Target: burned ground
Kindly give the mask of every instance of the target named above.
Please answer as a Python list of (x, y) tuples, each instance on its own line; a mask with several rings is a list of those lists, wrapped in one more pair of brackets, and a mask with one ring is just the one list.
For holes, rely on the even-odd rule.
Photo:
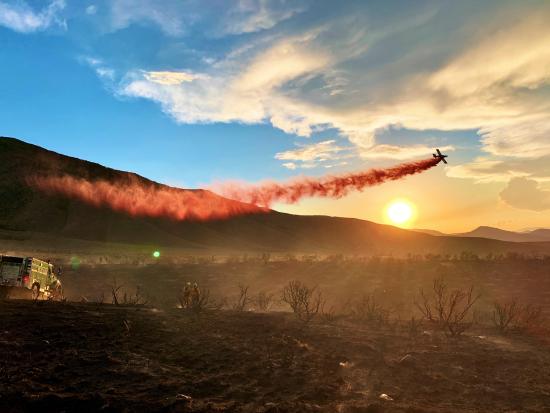
[[(162, 258), (154, 262), (112, 264), (113, 257), (96, 262), (65, 263), (62, 277), (69, 302), (0, 301), (0, 411), (56, 411), (309, 412), (414, 412), (545, 411), (550, 404), (548, 329), (542, 337), (512, 331), (500, 335), (491, 323), (492, 302), (517, 300), (519, 304), (534, 304), (549, 316), (550, 260), (544, 257), (504, 256), (478, 257), (468, 254), (456, 257), (430, 256), (396, 259), (389, 257), (298, 256), (274, 257), (259, 255), (182, 257), (178, 262)], [(453, 289), (471, 286), (482, 295), (475, 309), (476, 325), (462, 337), (450, 339), (425, 323), (413, 336), (409, 323), (411, 315), (420, 316), (413, 303), (421, 287), (428, 289), (433, 279), (442, 275)], [(307, 327), (296, 320), (280, 300), (281, 288), (290, 280), (298, 280), (323, 292), (328, 308), (334, 307), (337, 313), (349, 313), (348, 301), (369, 294), (391, 312), (391, 320), (381, 325), (368, 325), (334, 314), (329, 317), (319, 316)], [(178, 292), (187, 281), (197, 281), (225, 310), (212, 310), (198, 315), (176, 308)], [(273, 295), (272, 313), (262, 313), (253, 301), (242, 312), (230, 311), (240, 285), (250, 286), (251, 299), (261, 292)], [(144, 306), (112, 306), (111, 286), (122, 285), (120, 294), (132, 294), (139, 285), (148, 303)], [(380, 399), (383, 393), (393, 400)]]
[[(31, 411), (79, 411), (300, 412), (304, 411), (347, 412), (406, 411), (410, 412), (545, 411), (550, 404), (550, 351), (536, 340), (520, 336), (498, 336), (489, 331), (473, 331), (467, 336), (452, 340), (431, 331), (411, 338), (404, 323), (382, 328), (360, 326), (343, 321), (329, 324), (318, 322), (305, 327), (288, 314), (214, 311), (198, 315), (175, 309), (161, 310), (143, 307), (117, 307), (111, 305), (13, 301), (0, 302), (0, 410), (8, 412)], [(394, 400), (380, 399), (383, 393)]]
[[(201, 287), (209, 289), (215, 299), (226, 298), (230, 301), (236, 298), (239, 284), (250, 286), (250, 294), (254, 296), (262, 291), (273, 294), (277, 300), (284, 285), (291, 280), (299, 280), (322, 291), (329, 305), (340, 311), (347, 301), (366, 295), (374, 294), (380, 302), (404, 319), (408, 319), (415, 309), (413, 302), (420, 288), (428, 289), (435, 278), (442, 277), (453, 287), (463, 288), (471, 285), (482, 295), (476, 309), (485, 312), (491, 312), (494, 301), (505, 301), (516, 300), (521, 304), (532, 304), (540, 307), (550, 317), (550, 258), (532, 258), (517, 256), (483, 259), (468, 256), (451, 258), (441, 257), (425, 257), (406, 259), (330, 256), (326, 257), (310, 256), (291, 256), (276, 260), (264, 261), (261, 256), (254, 255), (228, 257), (187, 257), (189, 263), (173, 263), (162, 258), (153, 264), (83, 264), (72, 269), (70, 264), (65, 265), (62, 277), (67, 297), (72, 301), (80, 301), (83, 297), (90, 301), (97, 301), (101, 295), (106, 303), (111, 301), (110, 291), (115, 279), (129, 295), (139, 286), (149, 298), (149, 303), (158, 307), (172, 307), (177, 303), (176, 295), (186, 282), (198, 282)], [(288, 306), (274, 305), (275, 309), (288, 310)]]

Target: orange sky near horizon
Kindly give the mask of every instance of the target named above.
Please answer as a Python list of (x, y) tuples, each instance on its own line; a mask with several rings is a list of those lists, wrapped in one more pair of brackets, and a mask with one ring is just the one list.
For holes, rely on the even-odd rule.
[(361, 193), (355, 193), (339, 200), (321, 199), (306, 199), (295, 205), (274, 205), (274, 209), (284, 212), (308, 215), (327, 215), (358, 218), (385, 224), (396, 225), (388, 220), (385, 211), (388, 204), (395, 199), (406, 199), (416, 206), (416, 218), (400, 227), (407, 228), (431, 229), (447, 233), (467, 232), (481, 226), (491, 226), (514, 231), (543, 227), (550, 227), (548, 213), (535, 211), (519, 210), (508, 205), (499, 199), (499, 193), (506, 187), (506, 183), (483, 183), (473, 184), (468, 180), (447, 177), (443, 166), (439, 166), (420, 175), (409, 177), (400, 181), (387, 183), (381, 186), (369, 188)]

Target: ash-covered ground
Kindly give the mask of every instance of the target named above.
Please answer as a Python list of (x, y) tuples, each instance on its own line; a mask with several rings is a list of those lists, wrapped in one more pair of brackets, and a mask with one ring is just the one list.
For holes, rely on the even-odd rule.
[(413, 335), (406, 321), (378, 327), (351, 323), (342, 319), (319, 319), (306, 326), (288, 314), (210, 310), (197, 315), (186, 310), (85, 303), (37, 302), (13, 300), (0, 302), (0, 412), (38, 411), (43, 412), (131, 412), (136, 411), (185, 412), (549, 412), (550, 400), (550, 353), (547, 347), (535, 338), (517, 334), (497, 335), (493, 330), (479, 331), (474, 327), (463, 336), (451, 339), (426, 327)]

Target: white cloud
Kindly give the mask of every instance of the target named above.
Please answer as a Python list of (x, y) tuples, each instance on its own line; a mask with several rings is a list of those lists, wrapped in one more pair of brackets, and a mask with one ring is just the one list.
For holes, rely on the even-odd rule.
[(311, 1), (307, 0), (235, 0), (219, 3), (200, 0), (111, 0), (108, 2), (110, 17), (110, 25), (112, 30), (118, 30), (123, 29), (133, 24), (153, 24), (162, 30), (166, 35), (178, 37), (184, 35), (190, 26), (200, 23), (202, 32), (212, 37), (252, 33), (273, 28), (282, 22), (305, 10)]
[(193, 5), (194, 1), (184, 0), (177, 1), (169, 0), (158, 1), (154, 0), (111, 0), (109, 2), (111, 19), (110, 23), (113, 30), (123, 29), (134, 23), (148, 22), (156, 25), (165, 33), (172, 36), (179, 36), (184, 33), (188, 23), (193, 19), (193, 13), (189, 13), (189, 8)]
[(544, 7), (536, 12), (525, 16), (516, 23), (489, 36), (478, 44), (458, 57), (444, 68), (430, 77), (428, 84), (443, 96), (444, 112), (452, 114), (451, 124), (458, 123), (466, 127), (478, 128), (482, 137), (483, 149), (488, 153), (503, 156), (534, 158), (550, 154), (550, 94), (548, 90), (550, 83), (550, 28), (548, 24), (550, 17), (550, 7)]
[(493, 160), (486, 158), (479, 158), (466, 164), (458, 165), (452, 165), (448, 168), (447, 175), (454, 178), (473, 179), (480, 183), (485, 183), (494, 181), (507, 182), (512, 176), (525, 176), (525, 174), (514, 174), (514, 171), (510, 169), (504, 161), (500, 160)]
[[(360, 156), (367, 159), (385, 159), (404, 160), (423, 157), (429, 157), (434, 152), (434, 148), (424, 145), (399, 146), (395, 145), (379, 144), (364, 150), (360, 150)], [(454, 151), (454, 147), (450, 145), (438, 147), (443, 152)]]
[(550, 156), (533, 159), (529, 159), (520, 157), (516, 158), (509, 157), (503, 158), (486, 157), (479, 157), (468, 163), (460, 165), (449, 165), (447, 172), (448, 176), (457, 178), (474, 179), (479, 182), (507, 182), (511, 179), (517, 177), (526, 177), (540, 181), (550, 180)]
[(499, 194), (502, 200), (511, 206), (520, 209), (538, 211), (542, 211), (550, 209), (550, 190), (541, 189), (537, 181), (524, 178), (515, 178), (509, 181), (507, 187)]
[(97, 13), (97, 6), (92, 4), (92, 5), (87, 6), (85, 10), (86, 14), (91, 15), (93, 15)]
[[(307, 137), (320, 130), (334, 128), (355, 146), (357, 154), (370, 159), (410, 159), (433, 151), (425, 145), (390, 145), (377, 142), (377, 133), (393, 125), (415, 130), (439, 129), (443, 131), (477, 129), (487, 160), (447, 168), (450, 176), (473, 178), (479, 181), (508, 181), (510, 177), (535, 176), (539, 180), (550, 177), (550, 172), (537, 162), (539, 172), (533, 170), (532, 163), (519, 161), (540, 159), (550, 155), (550, 27), (550, 6), (544, 4), (538, 8), (517, 6), (510, 12), (464, 15), (464, 24), (477, 30), (457, 29), (450, 36), (435, 36), (431, 45), (424, 40), (415, 44), (410, 33), (417, 23), (427, 30), (434, 13), (422, 13), (409, 23), (375, 29), (352, 16), (339, 17), (299, 34), (258, 35), (254, 40), (229, 51), (200, 72), (146, 72), (137, 70), (128, 74), (119, 90), (120, 94), (154, 100), (176, 121), (184, 123), (228, 122), (267, 123), (286, 132)], [(391, 49), (400, 35), (403, 42), (412, 41), (406, 50)], [(310, 166), (312, 161), (287, 161), (287, 168)], [(373, 53), (383, 49), (382, 58)], [(490, 17), (490, 23), (480, 25)]]
[(134, 72), (129, 74), (120, 92), (126, 95), (151, 99), (160, 103), (165, 111), (177, 121), (184, 123), (217, 122), (229, 122), (260, 123), (268, 119), (275, 126), (285, 131), (307, 136), (311, 134), (311, 125), (306, 119), (302, 119), (293, 101), (278, 93), (279, 88), (285, 83), (323, 67), (328, 59), (322, 52), (308, 47), (310, 38), (315, 34), (285, 39), (260, 52), (251, 59), (243, 61), (242, 54), (213, 65), (214, 73), (197, 73), (180, 84), (163, 84), (154, 79), (146, 72)]
[(483, 39), (479, 43), (456, 58), (442, 70), (431, 77), (430, 84), (435, 89), (445, 89), (455, 96), (460, 97), (466, 97), (496, 87), (497, 91), (503, 88), (523, 88), (534, 89), (548, 82), (550, 78), (550, 67), (544, 63), (550, 59), (550, 31), (548, 27), (548, 8), (543, 8), (539, 11), (522, 16), (512, 26), (500, 28)]
[(328, 169), (340, 166), (343, 166), (348, 165), (348, 162), (344, 161), (340, 161), (342, 162), (339, 162), (331, 164), (326, 164), (322, 166), (327, 169)]
[(302, 168), (314, 167), (319, 163), (331, 160), (339, 159), (343, 156), (342, 152), (346, 152), (349, 148), (338, 146), (335, 140), (328, 140), (307, 145), (301, 145), (296, 149), (280, 152), (275, 155), (275, 159), (289, 161), (293, 162), (282, 165), (290, 169), (296, 169), (298, 166)]
[(249, 33), (272, 28), (279, 23), (290, 18), (296, 14), (304, 11), (305, 7), (303, 3), (298, 1), (290, 2), (282, 0), (239, 0), (236, 7), (230, 10), (224, 20), (223, 29), (224, 33), (234, 34)]
[(97, 58), (88, 56), (81, 56), (79, 60), (93, 68), (98, 76), (103, 79), (109, 81), (115, 81), (115, 74), (116, 74), (115, 70), (107, 66), (102, 59)]
[[(257, 123), (266, 121), (286, 132), (309, 136), (315, 128), (334, 127), (358, 146), (367, 149), (374, 145), (376, 131), (394, 124), (414, 129), (479, 129), (483, 135), (486, 150), (493, 151), (512, 134), (524, 143), (523, 135), (528, 134), (530, 139), (528, 155), (549, 144), (533, 133), (534, 124), (530, 120), (537, 117), (540, 135), (544, 135), (549, 113), (550, 99), (543, 99), (541, 88), (547, 83), (546, 68), (550, 67), (550, 54), (541, 53), (543, 46), (549, 44), (550, 26), (542, 24), (543, 18), (529, 17), (529, 22), (508, 27), (505, 36), (488, 38), (432, 73), (406, 75), (407, 81), (386, 85), (385, 94), (359, 82), (360, 72), (340, 70), (337, 80), (337, 94), (330, 88), (323, 93), (323, 88), (308, 89), (308, 80), (331, 74), (350, 52), (341, 50), (351, 46), (349, 38), (344, 38), (327, 45), (323, 44), (326, 38), (335, 33), (326, 28), (311, 31), (301, 36), (287, 37), (262, 50), (252, 50), (246, 55), (216, 63), (202, 81), (194, 81), (172, 87), (165, 87), (137, 77), (125, 86), (124, 93), (156, 100), (179, 122), (220, 122), (239, 121), (247, 123)], [(514, 57), (523, 62), (506, 70), (488, 72), (483, 69), (488, 66), (503, 67), (509, 59), (505, 53), (491, 52), (504, 46), (498, 42), (511, 42), (515, 45), (527, 36), (531, 37), (535, 53), (529, 48), (513, 47)], [(357, 90), (357, 98), (345, 92), (351, 84)], [(457, 74), (464, 65), (466, 74)], [(334, 84), (334, 78), (329, 78), (327, 85)], [(456, 75), (460, 86), (452, 79)]]
[(190, 72), (159, 71), (151, 71), (149, 72), (144, 72), (145, 79), (151, 82), (156, 83), (162, 85), (178, 85), (185, 82), (190, 82), (200, 77)]
[(487, 127), (480, 130), (482, 137), (482, 142), (486, 151), (495, 155), (525, 158), (537, 158), (550, 155), (550, 113), (542, 113), (531, 115), (525, 115), (523, 119), (500, 126)]
[(30, 33), (47, 29), (52, 25), (56, 25), (66, 29), (66, 21), (59, 16), (61, 11), (65, 8), (65, 0), (53, 0), (50, 4), (38, 12), (34, 11), (25, 1), (9, 2), (0, 1), (0, 25), (21, 33)]
[(96, 69), (96, 73), (97, 73), (99, 77), (104, 78), (111, 80), (114, 80), (115, 76), (115, 72), (113, 69), (105, 67), (97, 67)]
[(103, 61), (100, 59), (88, 56), (85, 56), (81, 58), (89, 65), (93, 67), (103, 64)]

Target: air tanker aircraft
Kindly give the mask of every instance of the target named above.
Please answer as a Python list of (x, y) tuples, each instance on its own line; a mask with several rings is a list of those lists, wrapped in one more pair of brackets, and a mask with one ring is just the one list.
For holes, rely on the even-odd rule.
[(434, 152), (433, 157), (442, 161), (446, 164), (448, 163), (445, 158), (449, 157), (448, 156), (441, 153), (439, 149), (436, 149), (437, 154), (435, 154)]

